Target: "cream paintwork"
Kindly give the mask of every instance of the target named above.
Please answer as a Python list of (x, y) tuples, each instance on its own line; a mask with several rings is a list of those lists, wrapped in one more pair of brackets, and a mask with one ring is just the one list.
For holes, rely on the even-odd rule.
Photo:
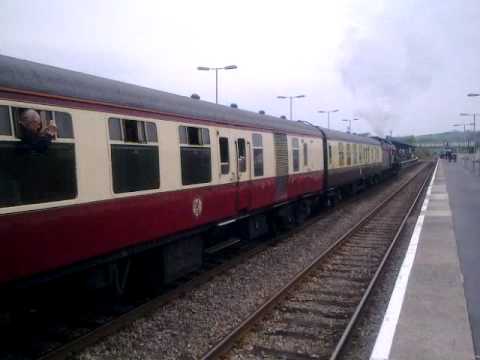
[[(45, 203), (0, 208), (0, 214), (4, 214), (22, 212), (118, 198), (215, 185), (236, 182), (236, 158), (235, 139), (244, 137), (247, 145), (247, 171), (239, 181), (275, 177), (275, 161), (273, 133), (265, 131), (255, 131), (232, 127), (225, 128), (216, 126), (197, 125), (209, 129), (211, 145), (212, 178), (210, 183), (181, 186), (180, 147), (178, 129), (179, 125), (194, 126), (194, 124), (132, 116), (121, 116), (115, 113), (109, 113), (75, 109), (57, 106), (48, 106), (32, 103), (14, 101), (0, 100), (0, 105), (6, 105), (14, 107), (30, 107), (35, 109), (66, 112), (71, 114), (74, 134), (77, 178), (77, 195), (75, 199)], [(108, 119), (111, 117), (123, 118), (153, 122), (156, 124), (159, 151), (160, 185), (158, 189), (118, 194), (113, 193), (110, 144), (120, 142), (110, 141), (108, 131)], [(288, 135), (289, 174), (293, 173), (291, 157), (291, 137), (299, 137), (300, 145), (300, 171), (295, 174), (323, 170), (323, 150), (321, 138)], [(220, 172), (219, 149), (217, 131), (221, 134), (227, 134), (229, 138), (230, 176), (234, 171), (234, 176), (223, 177), (219, 176)], [(253, 160), (252, 133), (258, 133), (262, 135), (264, 163), (264, 176), (254, 177)], [(307, 141), (309, 154), (307, 167), (303, 163), (303, 151), (302, 140)], [(0, 140), (19, 141), (11, 136), (0, 136)], [(65, 142), (72, 142), (72, 140), (57, 140)]]
[[(317, 138), (293, 135), (287, 135), (288, 147), (289, 170), (289, 174), (299, 174), (316, 171), (323, 170), (323, 138)], [(292, 139), (296, 137), (299, 141), (299, 171), (293, 172), (293, 158)], [(308, 159), (308, 164), (304, 166), (304, 154), (303, 143), (307, 142), (308, 146), (307, 150), (309, 154)], [(273, 148), (273, 142), (272, 144), (272, 150)]]
[[(357, 146), (357, 152), (358, 160), (360, 160), (360, 151), (362, 154), (362, 159), (355, 164), (353, 160), (353, 143), (349, 143), (351, 144), (350, 148), (352, 153), (352, 164), (350, 165), (347, 164), (347, 158), (346, 151), (348, 142), (344, 141), (328, 140), (326, 144), (332, 146), (332, 163), (329, 163), (329, 168), (333, 169), (364, 165), (371, 164), (378, 164), (382, 163), (382, 153), (381, 146), (377, 145), (359, 144)], [(344, 165), (340, 166), (339, 161), (339, 143), (344, 143), (344, 150), (345, 154), (344, 159)], [(372, 149), (373, 153), (377, 150), (377, 158), (375, 158), (375, 154), (368, 162), (366, 158), (365, 160), (364, 151), (365, 148)]]

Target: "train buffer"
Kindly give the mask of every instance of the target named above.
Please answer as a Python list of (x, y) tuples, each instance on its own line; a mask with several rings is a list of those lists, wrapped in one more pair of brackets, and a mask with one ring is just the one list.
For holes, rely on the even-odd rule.
[(480, 358), (480, 288), (478, 284), (478, 261), (480, 254), (480, 177), (459, 163), (450, 163), (445, 160), (439, 160), (434, 177), (431, 182), (399, 273), (379, 332), (369, 360), (452, 359), (473, 359)]

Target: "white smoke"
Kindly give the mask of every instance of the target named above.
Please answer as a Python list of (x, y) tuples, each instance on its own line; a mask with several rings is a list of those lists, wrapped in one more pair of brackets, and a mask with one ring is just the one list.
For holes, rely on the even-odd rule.
[(434, 47), (422, 35), (421, 24), (415, 25), (408, 14), (398, 15), (397, 9), (392, 9), (373, 21), (373, 25), (368, 31), (352, 30), (343, 43), (342, 56), (340, 63), (340, 71), (344, 84), (351, 92), (355, 100), (355, 106), (354, 115), (369, 122), (376, 135), (384, 136), (390, 129), (395, 128), (396, 123), (402, 121), (401, 115), (414, 97), (422, 92), (427, 91), (431, 84), (433, 74), (433, 70), (436, 66)]

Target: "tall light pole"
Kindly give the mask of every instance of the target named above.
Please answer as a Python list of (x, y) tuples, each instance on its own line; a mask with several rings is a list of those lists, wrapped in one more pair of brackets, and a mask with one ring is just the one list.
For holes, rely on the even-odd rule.
[(471, 123), (473, 126), (473, 130), (475, 136), (476, 126), (476, 116), (479, 115), (480, 115), (480, 113), (476, 113), (474, 112), (472, 113), (460, 113), (460, 116), (472, 116), (473, 118), (473, 123)]
[(293, 120), (293, 99), (304, 98), (307, 96), (303, 94), (302, 95), (290, 96), (277, 96), (278, 99), (289, 99), (290, 103), (290, 120)]
[(470, 124), (464, 123), (462, 124), (454, 124), (453, 127), (463, 127), (464, 137), (465, 148), (467, 148), (467, 143), (466, 130), (466, 126), (471, 125), (473, 125), (473, 123), (468, 123)]
[[(476, 133), (475, 116), (479, 114), (477, 113), (473, 113), (473, 124), (474, 122), (473, 129), (474, 147), (474, 151), (476, 151), (477, 144), (476, 143), (477, 138)], [(480, 93), (468, 93), (467, 96), (470, 97), (476, 97), (480, 96)]]
[(339, 111), (339, 109), (336, 109), (332, 110), (319, 110), (318, 113), (325, 113), (327, 114), (328, 128), (329, 130), (330, 128), (330, 113), (334, 113)]
[(205, 67), (201, 66), (197, 67), (197, 70), (204, 71), (215, 70), (216, 90), (216, 96), (215, 101), (216, 99), (216, 104), (218, 104), (218, 71), (221, 70), (230, 70), (239, 68), (235, 65), (227, 65), (229, 66), (219, 67)]
[(342, 121), (348, 122), (349, 126), (348, 124), (347, 132), (350, 133), (351, 133), (351, 129), (352, 121), (357, 121), (360, 119), (356, 118), (352, 118), (354, 119), (342, 119)]

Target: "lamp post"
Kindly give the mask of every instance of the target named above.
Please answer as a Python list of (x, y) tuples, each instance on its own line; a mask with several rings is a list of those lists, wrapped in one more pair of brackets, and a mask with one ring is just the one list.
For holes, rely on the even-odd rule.
[(476, 150), (476, 116), (479, 115), (480, 115), (480, 113), (475, 113), (475, 112), (473, 113), (460, 113), (460, 116), (472, 116), (473, 118), (473, 123), (467, 124), (469, 125), (473, 125), (473, 133), (474, 147)]
[(289, 99), (290, 103), (290, 120), (293, 120), (293, 99), (304, 98), (307, 96), (303, 94), (302, 95), (290, 96), (277, 96), (278, 99)]
[[(479, 114), (478, 113), (474, 113), (470, 115), (473, 115), (473, 129), (474, 147), (474, 151), (476, 151), (477, 144), (475, 143), (477, 142), (476, 133), (475, 116)], [(467, 96), (470, 97), (476, 97), (480, 96), (480, 93), (468, 93)]]
[(332, 110), (319, 110), (318, 113), (325, 113), (327, 114), (328, 128), (329, 130), (330, 128), (330, 113), (334, 113), (339, 111), (339, 109), (336, 109)]
[(218, 71), (221, 70), (228, 70), (237, 69), (237, 66), (235, 65), (227, 65), (229, 66), (219, 67), (205, 67), (201, 66), (197, 67), (197, 70), (204, 71), (206, 71), (215, 70), (216, 90), (216, 104), (218, 104)]
[(349, 133), (351, 133), (351, 127), (352, 121), (357, 121), (360, 119), (356, 118), (352, 118), (354, 119), (342, 119), (342, 121), (348, 122), (349, 126), (348, 124), (347, 131)]
[(473, 123), (464, 123), (462, 124), (454, 124), (453, 127), (463, 127), (464, 137), (465, 148), (467, 148), (467, 143), (466, 130), (466, 126), (471, 125), (473, 125)]

